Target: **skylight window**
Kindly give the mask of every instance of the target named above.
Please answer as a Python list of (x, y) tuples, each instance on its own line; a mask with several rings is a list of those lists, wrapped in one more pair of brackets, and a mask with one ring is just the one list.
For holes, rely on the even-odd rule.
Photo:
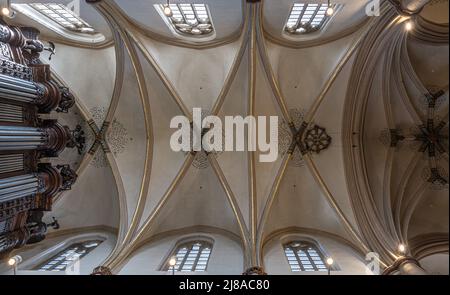
[(326, 271), (328, 270), (324, 260), (324, 256), (317, 247), (313, 244), (308, 242), (300, 241), (295, 241), (284, 246), (285, 253), (292, 271), (293, 272), (303, 272)]
[(90, 25), (78, 16), (77, 17), (76, 13), (63, 4), (49, 3), (30, 3), (28, 5), (42, 14), (49, 18), (63, 27), (71, 31), (85, 33), (90, 33), (92, 34), (96, 32)]
[(74, 263), (84, 257), (92, 251), (103, 242), (99, 240), (90, 240), (85, 242), (77, 243), (73, 244), (51, 258), (36, 268), (34, 270), (43, 271), (53, 271), (55, 272), (60, 271), (64, 271)]
[(181, 3), (179, 4), (169, 4), (168, 8), (166, 4), (155, 5), (157, 9), (172, 31), (178, 34), (191, 37), (208, 37), (214, 34), (214, 29), (210, 13), (206, 4), (195, 4)]
[[(306, 34), (318, 31), (322, 29), (332, 16), (327, 14), (328, 4), (320, 4), (314, 3), (310, 4), (302, 3), (294, 3), (285, 27), (285, 31), (291, 34)], [(332, 5), (330, 6), (335, 12), (338, 7), (337, 5)]]
[(170, 259), (176, 258), (176, 262), (175, 266), (170, 266), (170, 264), (167, 260), (164, 270), (172, 272), (172, 271), (179, 272), (202, 272), (206, 271), (208, 263), (212, 249), (212, 245), (208, 242), (202, 241), (196, 241), (183, 244), (176, 249), (173, 256), (169, 257), (169, 261)]

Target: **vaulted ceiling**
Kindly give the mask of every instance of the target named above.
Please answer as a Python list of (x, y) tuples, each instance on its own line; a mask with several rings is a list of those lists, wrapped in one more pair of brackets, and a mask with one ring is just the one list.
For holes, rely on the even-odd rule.
[[(447, 42), (425, 41), (404, 30), (405, 20), (394, 15), (395, 11), (387, 2), (383, 4), (384, 17), (366, 17), (364, 1), (342, 0), (343, 6), (324, 31), (317, 34), (286, 38), (283, 29), (292, 1), (266, 0), (256, 6), (240, 0), (203, 0), (209, 5), (217, 35), (216, 39), (202, 43), (180, 40), (174, 36), (153, 6), (159, 0), (106, 0), (94, 5), (81, 3), (81, 16), (107, 38), (100, 44), (84, 44), (65, 39), (23, 15), (18, 15), (13, 22), (40, 28), (43, 40), (53, 40), (57, 45), (57, 55), (49, 61), (57, 77), (70, 87), (77, 97), (77, 104), (90, 144), (79, 164), (79, 180), (73, 190), (59, 197), (52, 215), (58, 217), (65, 229), (106, 226), (118, 229), (118, 244), (106, 264), (117, 269), (143, 240), (160, 233), (185, 228), (204, 226), (225, 230), (241, 238), (248, 265), (260, 264), (262, 248), (268, 235), (289, 228), (323, 231), (345, 239), (362, 253), (372, 250), (374, 241), (365, 232), (370, 225), (365, 223), (360, 206), (368, 201), (382, 228), (397, 242), (432, 233), (448, 233), (448, 187), (430, 188), (422, 176), (427, 166), (427, 156), (406, 144), (392, 148), (381, 139), (384, 130), (395, 128), (409, 130), (425, 118), (424, 91), (431, 88), (445, 91), (438, 115), (448, 122), (448, 17), (435, 8), (449, 3), (432, 2), (423, 12), (424, 18), (447, 27)], [(280, 157), (273, 163), (259, 163), (257, 152), (226, 152), (218, 154), (188, 154), (173, 152), (168, 144), (171, 136), (170, 121), (176, 115), (191, 116), (192, 107), (199, 107), (222, 118), (227, 115), (252, 115), (280, 116)], [(292, 138), (290, 122), (298, 130), (304, 122), (309, 129), (316, 125), (324, 128), (332, 140), (329, 148), (318, 153), (288, 153)], [(385, 43), (387, 52), (375, 55), (373, 66), (363, 68), (367, 76), (355, 77), (355, 71), (364, 60), (361, 54), (371, 43), (367, 36), (373, 28), (384, 28), (389, 23), (388, 33), (378, 39)], [(351, 112), (350, 86), (369, 84), (366, 95), (355, 92), (366, 104), (359, 124), (355, 130), (345, 129), (348, 121), (362, 115)], [(367, 186), (363, 193), (354, 186), (350, 166), (361, 165)], [(448, 184), (448, 136), (445, 151), (439, 160)], [(361, 149), (361, 157), (350, 157), (349, 148)], [(54, 0), (45, 2), (66, 3), (71, 1)], [(367, 194), (371, 197), (361, 198), (358, 194)], [(13, 4), (29, 2), (12, 0)], [(353, 136), (360, 131), (364, 136)]]

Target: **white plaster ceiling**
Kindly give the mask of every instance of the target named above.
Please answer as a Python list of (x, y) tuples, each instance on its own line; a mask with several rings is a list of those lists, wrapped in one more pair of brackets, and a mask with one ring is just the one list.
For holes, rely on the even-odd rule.
[(426, 5), (421, 13), (421, 16), (430, 21), (439, 24), (447, 24), (448, 26), (449, 20), (449, 19), (448, 1), (444, 0), (433, 0), (427, 5)]

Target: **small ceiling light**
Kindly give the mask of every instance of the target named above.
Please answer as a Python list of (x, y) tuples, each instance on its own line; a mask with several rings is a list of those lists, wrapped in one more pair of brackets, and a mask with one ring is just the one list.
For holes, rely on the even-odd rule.
[(173, 12), (170, 6), (170, 0), (168, 0), (166, 5), (164, 5), (164, 10), (163, 10), (165, 15), (168, 17), (172, 17), (173, 16)]
[(11, 9), (11, 5), (9, 0), (5, 1), (0, 1), (1, 3), (1, 14), (9, 18), (14, 18), (16, 14), (14, 10)]
[(412, 22), (411, 21), (407, 21), (409, 22), (406, 22), (405, 27), (406, 31), (411, 31), (413, 28), (414, 27)]
[(327, 258), (326, 262), (328, 266), (332, 266), (334, 263), (334, 262), (333, 258), (329, 257), (330, 258)]
[(172, 257), (169, 261), (169, 264), (172, 271), (172, 275), (175, 275), (175, 268), (177, 261), (176, 257)]
[(406, 246), (404, 244), (400, 244), (398, 247), (398, 249), (399, 253), (404, 254), (406, 253)]
[(334, 9), (331, 5), (330, 1), (328, 1), (328, 7), (326, 11), (327, 16), (332, 16), (334, 13)]
[(334, 13), (334, 8), (332, 7), (328, 7), (326, 11), (327, 16), (332, 16)]
[(16, 260), (14, 258), (10, 258), (8, 261), (8, 265), (11, 266), (17, 265), (16, 264)]
[(8, 16), (10, 13), (10, 9), (7, 7), (3, 7), (2, 10), (2, 14), (6, 16)]
[(18, 255), (17, 255), (13, 257), (8, 260), (8, 265), (11, 266), (16, 266), (22, 262), (22, 257)]

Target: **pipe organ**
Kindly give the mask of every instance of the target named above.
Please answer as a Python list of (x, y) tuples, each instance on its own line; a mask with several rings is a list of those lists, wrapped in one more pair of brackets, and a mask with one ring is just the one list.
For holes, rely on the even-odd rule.
[(0, 20), (0, 259), (6, 258), (11, 251), (25, 245), (42, 241), (45, 237), (48, 226), (59, 227), (57, 221), (46, 225), (42, 220), (44, 213), (52, 210), (52, 200), (59, 192), (70, 189), (77, 177), (76, 173), (67, 165), (53, 167), (50, 163), (41, 163), (41, 158), (57, 157), (67, 147), (77, 147), (76, 136), (67, 126), (63, 126), (55, 120), (41, 120), (39, 114), (47, 114), (53, 112), (67, 112), (76, 103), (68, 88), (59, 85), (52, 79), (49, 65), (43, 64), (39, 58), (41, 53), (47, 49), (38, 38), (39, 32), (33, 28), (21, 28), (8, 26)]

